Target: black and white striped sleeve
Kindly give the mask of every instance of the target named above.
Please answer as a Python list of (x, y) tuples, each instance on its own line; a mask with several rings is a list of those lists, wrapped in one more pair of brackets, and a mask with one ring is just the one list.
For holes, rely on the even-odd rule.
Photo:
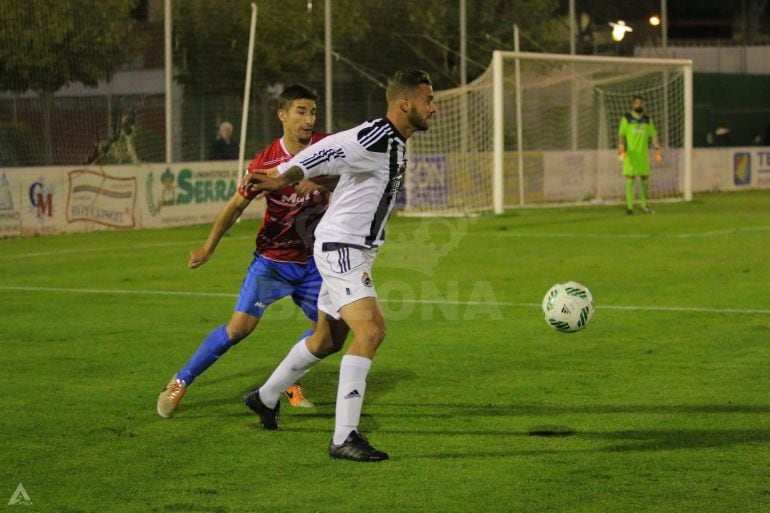
[(304, 149), (298, 153), (293, 158), (277, 167), (279, 173), (283, 174), (293, 167), (298, 167), (302, 169), (305, 178), (322, 175), (337, 175), (342, 174), (344, 167), (339, 164), (346, 158), (346, 154), (342, 146), (336, 141), (334, 136), (330, 136)]

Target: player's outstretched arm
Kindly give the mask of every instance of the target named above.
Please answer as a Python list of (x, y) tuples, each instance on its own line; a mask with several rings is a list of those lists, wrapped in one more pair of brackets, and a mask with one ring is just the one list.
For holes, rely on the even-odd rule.
[(301, 168), (294, 166), (282, 174), (276, 174), (273, 169), (262, 171), (255, 171), (246, 177), (247, 183), (246, 187), (251, 191), (272, 191), (281, 189), (289, 185), (295, 184), (301, 181), (304, 177), (304, 173)]
[(243, 197), (236, 191), (227, 204), (217, 217), (204, 244), (191, 250), (188, 261), (188, 268), (193, 269), (199, 267), (207, 262), (213, 254), (219, 242), (224, 235), (240, 216), (245, 208), (249, 205), (251, 199)]

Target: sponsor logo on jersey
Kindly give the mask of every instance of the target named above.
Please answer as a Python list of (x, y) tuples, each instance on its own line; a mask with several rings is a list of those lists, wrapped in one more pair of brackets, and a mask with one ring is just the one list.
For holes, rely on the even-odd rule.
[(295, 204), (302, 203), (308, 199), (309, 199), (311, 195), (316, 195), (320, 194), (319, 191), (314, 191), (313, 193), (306, 195), (300, 195), (295, 192), (288, 196), (284, 194), (281, 195), (281, 202), (291, 204)]

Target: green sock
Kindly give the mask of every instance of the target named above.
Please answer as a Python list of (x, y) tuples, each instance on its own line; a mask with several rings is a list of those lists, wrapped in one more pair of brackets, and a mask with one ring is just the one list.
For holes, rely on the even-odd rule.
[(645, 210), (647, 207), (647, 201), (649, 190), (649, 179), (642, 179), (641, 186), (641, 207)]
[(626, 194), (627, 210), (633, 210), (634, 198), (634, 178), (629, 176), (626, 180)]

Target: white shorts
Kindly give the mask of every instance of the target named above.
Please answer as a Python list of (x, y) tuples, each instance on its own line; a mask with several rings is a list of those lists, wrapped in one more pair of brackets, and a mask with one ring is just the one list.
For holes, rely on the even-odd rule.
[(360, 299), (368, 297), (377, 297), (372, 278), (371, 268), (377, 253), (377, 249), (363, 249), (337, 244), (326, 244), (327, 250), (323, 250), (323, 244), (317, 241), (314, 248), (314, 258), (319, 272), (323, 280), (318, 298), (318, 309), (336, 319), (340, 319), (339, 310), (344, 306)]

